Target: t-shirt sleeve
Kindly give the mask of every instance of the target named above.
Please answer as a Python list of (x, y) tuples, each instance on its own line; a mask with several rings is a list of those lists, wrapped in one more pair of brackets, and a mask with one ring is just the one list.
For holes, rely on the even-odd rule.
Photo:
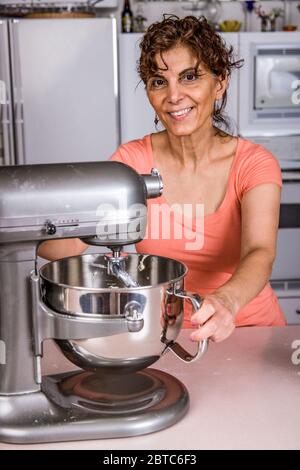
[(111, 161), (115, 161), (120, 162), (126, 164), (131, 167), (136, 171), (141, 174), (150, 172), (152, 165), (152, 159), (151, 154), (148, 148), (147, 142), (148, 136), (146, 136), (142, 139), (134, 140), (124, 144), (120, 145), (119, 147), (110, 158)]
[(268, 151), (261, 145), (255, 145), (253, 149), (243, 161), (240, 170), (238, 190), (240, 200), (246, 192), (259, 185), (269, 183), (274, 183), (281, 187), (282, 187), (282, 183), (281, 170), (278, 162), (274, 155)]
[(132, 162), (130, 157), (130, 153), (128, 151), (126, 147), (126, 145), (120, 145), (119, 147), (113, 154), (109, 159), (111, 161), (115, 161), (119, 162), (132, 166)]

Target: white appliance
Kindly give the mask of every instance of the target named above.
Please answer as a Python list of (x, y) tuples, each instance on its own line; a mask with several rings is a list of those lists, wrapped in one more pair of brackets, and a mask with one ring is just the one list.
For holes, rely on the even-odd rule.
[(240, 55), (244, 60), (244, 66), (240, 69), (239, 80), (239, 133), (245, 137), (249, 137), (254, 141), (262, 144), (275, 154), (279, 160), (282, 160), (282, 168), (294, 168), (294, 160), (300, 162), (299, 154), (300, 142), (300, 32), (277, 32), (275, 33), (240, 33)]
[(119, 143), (117, 45), (116, 20), (111, 18), (91, 18), (87, 19), (20, 19), (0, 20), (0, 109), (4, 164), (29, 164), (63, 162), (87, 161), (106, 159), (114, 152)]
[(271, 284), (278, 298), (289, 324), (300, 324), (300, 166), (298, 171), (282, 171), (283, 183), (280, 214), (280, 224), (278, 233), (277, 250), (277, 255), (272, 271)]
[[(156, 131), (154, 123), (154, 111), (148, 101), (145, 90), (144, 85), (141, 81), (136, 70), (137, 65), (137, 61), (140, 55), (139, 43), (142, 37), (140, 33), (133, 34), (119, 34), (119, 40), (120, 62), (120, 104), (121, 126), (121, 143), (142, 137), (145, 135)], [(233, 129), (236, 129), (238, 118), (238, 83), (237, 70), (232, 75), (228, 93), (228, 100), (226, 108), (228, 114), (231, 119), (233, 125)], [(223, 36), (228, 44), (232, 45), (237, 55), (238, 51), (238, 33), (227, 33)]]

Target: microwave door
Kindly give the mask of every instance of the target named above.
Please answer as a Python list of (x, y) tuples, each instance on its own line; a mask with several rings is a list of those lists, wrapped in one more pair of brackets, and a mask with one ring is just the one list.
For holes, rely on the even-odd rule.
[(295, 88), (300, 81), (300, 56), (289, 57), (285, 56), (268, 55), (268, 56), (256, 56), (255, 79), (255, 109), (262, 109), (291, 108), (300, 107), (298, 101), (292, 99)]

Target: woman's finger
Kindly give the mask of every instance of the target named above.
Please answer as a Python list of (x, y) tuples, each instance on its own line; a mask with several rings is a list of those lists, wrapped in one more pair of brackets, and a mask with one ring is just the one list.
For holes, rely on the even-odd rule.
[(221, 331), (219, 330), (213, 335), (212, 336), (210, 339), (215, 342), (219, 342), (223, 341), (229, 337), (233, 332), (236, 326), (232, 325), (226, 329), (221, 330)]
[(193, 341), (201, 341), (208, 338), (213, 337), (214, 334), (216, 334), (218, 328), (218, 324), (213, 317), (212, 319), (208, 320), (204, 325), (197, 329), (191, 334), (190, 339)]
[(200, 325), (204, 324), (216, 311), (216, 308), (208, 301), (204, 300), (199, 310), (191, 316), (191, 322)]

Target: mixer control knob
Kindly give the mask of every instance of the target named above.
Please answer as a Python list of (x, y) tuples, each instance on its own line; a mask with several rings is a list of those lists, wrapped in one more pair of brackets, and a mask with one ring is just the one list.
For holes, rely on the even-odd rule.
[(142, 313), (142, 308), (138, 301), (130, 301), (125, 305), (124, 312), (127, 323), (128, 331), (131, 332), (136, 332), (140, 331), (143, 327), (144, 325), (144, 321)]
[(53, 223), (49, 222), (47, 222), (46, 225), (46, 233), (49, 235), (54, 235), (56, 232), (56, 227)]

